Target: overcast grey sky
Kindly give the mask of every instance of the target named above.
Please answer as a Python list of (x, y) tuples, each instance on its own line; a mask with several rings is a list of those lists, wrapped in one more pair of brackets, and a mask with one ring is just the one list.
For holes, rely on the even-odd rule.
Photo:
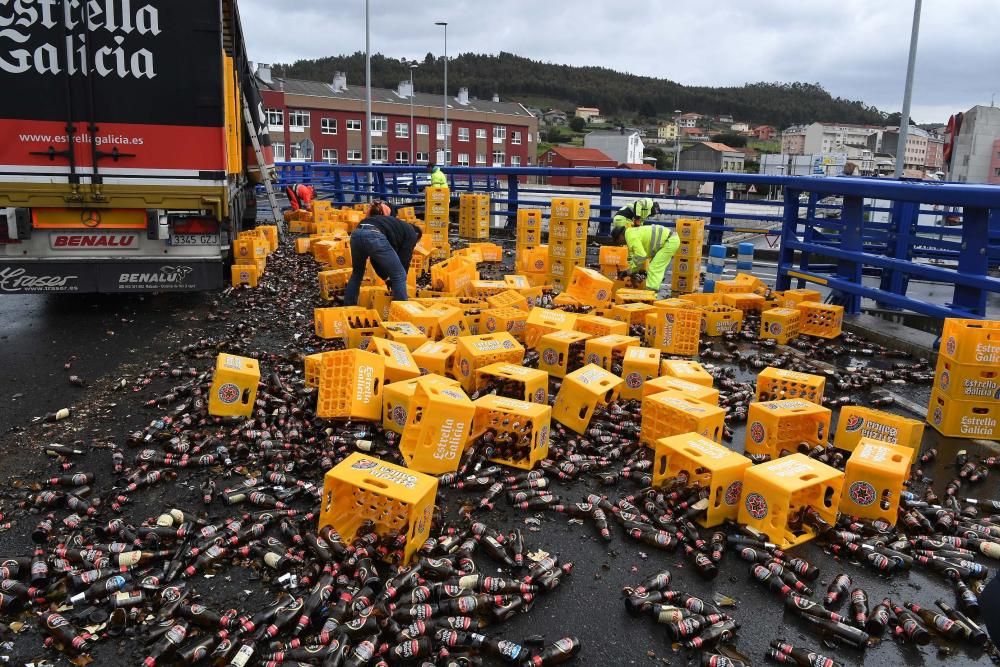
[[(442, 53), (442, 29), (433, 22), (448, 21), (448, 53), (505, 51), (542, 61), (579, 65), (597, 65), (644, 75), (667, 78), (688, 85), (735, 85), (754, 81), (818, 82), (834, 95), (865, 101), (889, 112), (901, 110), (913, 0), (601, 0), (489, 0), (371, 0), (371, 50), (395, 57), (422, 58), (427, 52)], [(922, 123), (947, 120), (949, 114), (1000, 98), (1000, 8), (999, 0), (924, 0), (913, 96), (913, 118)], [(252, 60), (264, 62), (288, 62), (364, 50), (364, 0), (239, 0)]]

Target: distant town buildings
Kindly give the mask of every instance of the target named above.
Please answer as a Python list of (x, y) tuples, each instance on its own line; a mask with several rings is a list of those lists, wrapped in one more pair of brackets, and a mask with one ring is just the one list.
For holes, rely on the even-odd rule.
[(567, 116), (566, 112), (559, 109), (551, 109), (543, 113), (542, 119), (546, 124), (555, 125), (565, 125), (567, 122)]
[(743, 133), (748, 132), (750, 128), (748, 123), (744, 122), (739, 122), (730, 124), (730, 130), (733, 132)]
[(698, 121), (704, 117), (703, 115), (695, 113), (686, 113), (679, 116), (678, 123), (679, 127), (684, 128), (696, 128), (698, 125)]
[(598, 149), (618, 163), (629, 164), (641, 164), (643, 160), (644, 144), (638, 132), (634, 130), (623, 129), (616, 131), (593, 131), (584, 136), (584, 147)]
[(816, 122), (808, 125), (793, 126), (783, 131), (781, 139), (781, 152), (792, 155), (842, 152), (846, 146), (868, 147), (868, 137), (880, 130), (879, 126), (847, 124), (837, 124)]
[[(707, 141), (693, 144), (682, 149), (679, 164), (679, 169), (685, 171), (723, 172), (743, 173), (745, 153), (740, 150), (721, 143)], [(683, 195), (698, 195), (701, 189), (702, 182), (694, 181), (685, 181), (677, 184)]]
[(762, 125), (753, 129), (751, 132), (758, 140), (769, 141), (773, 139), (779, 133), (775, 127), (768, 125)]
[[(545, 152), (539, 159), (539, 166), (559, 168), (614, 168), (618, 166), (616, 161), (598, 149), (563, 146), (554, 146)], [(570, 186), (590, 186), (599, 184), (599, 179), (594, 177), (564, 176), (548, 177), (546, 182), (553, 185)]]
[(677, 125), (672, 122), (658, 125), (656, 137), (662, 142), (673, 142), (677, 137)]
[(961, 125), (957, 134), (952, 138), (953, 144), (950, 163), (947, 173), (948, 180), (966, 183), (1000, 184), (1000, 107), (976, 106), (963, 114)]

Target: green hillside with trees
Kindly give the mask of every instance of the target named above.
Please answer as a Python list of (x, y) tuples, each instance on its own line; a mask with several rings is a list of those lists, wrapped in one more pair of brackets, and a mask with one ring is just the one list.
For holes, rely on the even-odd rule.
[[(833, 97), (818, 84), (767, 82), (750, 83), (736, 87), (685, 86), (669, 80), (629, 74), (601, 67), (560, 65), (542, 62), (502, 52), (496, 55), (465, 54), (449, 59), (449, 92), (455, 96), (459, 87), (467, 87), (473, 97), (487, 98), (498, 92), (502, 98), (532, 103), (537, 100), (553, 101), (548, 106), (571, 109), (575, 106), (597, 106), (606, 118), (667, 118), (677, 109), (707, 114), (731, 114), (734, 119), (784, 128), (791, 124), (824, 121), (879, 124), (884, 122), (885, 113), (860, 101)], [(280, 76), (330, 82), (334, 71), (344, 71), (354, 86), (364, 82), (364, 53), (359, 53), (274, 65), (275, 73)], [(372, 57), (372, 82), (377, 87), (392, 88), (409, 77), (409, 67), (399, 60), (377, 54)], [(442, 90), (443, 62), (429, 53), (414, 73), (415, 87), (421, 91)]]

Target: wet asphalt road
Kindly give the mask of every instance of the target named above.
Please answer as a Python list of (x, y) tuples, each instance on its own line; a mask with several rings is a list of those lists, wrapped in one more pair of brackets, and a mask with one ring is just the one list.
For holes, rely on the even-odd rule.
[[(980, 653), (960, 646), (945, 654), (933, 644), (919, 649), (888, 640), (864, 652), (826, 647), (765, 590), (748, 581), (748, 565), (728, 552), (717, 579), (706, 583), (692, 575), (684, 559), (623, 538), (621, 530), (612, 524), (613, 541), (607, 544), (598, 540), (591, 524), (572, 525), (563, 514), (514, 512), (501, 501), (489, 520), (494, 526), (521, 526), (531, 549), (540, 547), (576, 564), (573, 573), (555, 592), (540, 598), (531, 614), (521, 615), (490, 632), (515, 640), (540, 633), (550, 642), (564, 635), (577, 635), (585, 646), (576, 664), (601, 666), (622, 665), (684, 664), (692, 659), (685, 652), (671, 650), (663, 629), (646, 617), (627, 616), (619, 592), (657, 570), (673, 568), (676, 588), (710, 600), (716, 590), (739, 600), (733, 615), (742, 625), (736, 646), (756, 664), (764, 664), (768, 640), (781, 637), (796, 645), (822, 651), (849, 665), (943, 664), (960, 665), (986, 664), (988, 660)], [(84, 406), (97, 387), (106, 387), (118, 377), (147, 368), (169, 350), (214, 330), (204, 318), (213, 295), (163, 295), (148, 297), (25, 296), (0, 298), (0, 475), (6, 478), (31, 475), (53, 466), (37, 449), (18, 451), (24, 445), (18, 434), (31, 418), (65, 406)], [(951, 588), (919, 572), (882, 579), (857, 565), (838, 563), (811, 544), (795, 551), (819, 566), (823, 572), (815, 587), (820, 596), (834, 575), (844, 571), (876, 601), (887, 595), (898, 601), (912, 601), (931, 608), (938, 597), (953, 603)], [(117, 406), (109, 408), (106, 431), (122, 441), (129, 430), (151, 419), (127, 394), (116, 398)], [(952, 461), (957, 450), (965, 447), (974, 458), (987, 450), (971, 443), (944, 439), (928, 428), (923, 447), (938, 446), (942, 463)], [(0, 555), (29, 555), (24, 521), (0, 537)], [(255, 585), (237, 572), (213, 582), (219, 594), (236, 596)], [(617, 495), (618, 490), (599, 487), (589, 481), (555, 489), (569, 501), (582, 501), (589, 490)], [(43, 655), (38, 634), (27, 633), (17, 640), (18, 656)], [(196, 502), (198, 488), (185, 485), (156, 497), (186, 504)], [(97, 655), (97, 664), (135, 664), (116, 651), (128, 650), (116, 645)], [(69, 386), (63, 364), (75, 356), (72, 371), (94, 385), (87, 390)], [(974, 491), (978, 497), (998, 497), (996, 475)], [(94, 452), (93, 468), (109, 477), (107, 452)], [(933, 476), (940, 493), (951, 475), (940, 468)], [(536, 531), (524, 519), (541, 519)], [(256, 594), (246, 604), (263, 603)], [(742, 443), (742, 431), (737, 432), (734, 443)]]

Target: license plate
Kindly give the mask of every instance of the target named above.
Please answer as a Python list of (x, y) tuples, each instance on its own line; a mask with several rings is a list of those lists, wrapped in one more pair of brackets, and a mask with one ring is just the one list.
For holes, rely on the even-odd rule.
[(194, 246), (215, 245), (219, 244), (219, 234), (171, 234), (170, 241), (170, 245), (177, 246)]

